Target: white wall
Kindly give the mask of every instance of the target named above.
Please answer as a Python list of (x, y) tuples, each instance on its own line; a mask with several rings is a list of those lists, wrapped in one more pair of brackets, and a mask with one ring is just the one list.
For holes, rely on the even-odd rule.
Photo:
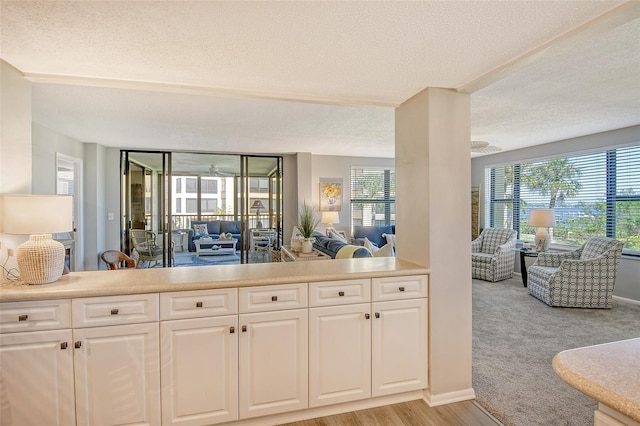
[[(617, 130), (595, 134), (517, 150), (474, 158), (471, 162), (472, 176), (472, 186), (479, 186), (481, 190), (480, 223), (482, 228), (484, 223), (484, 171), (486, 167), (517, 162), (535, 160), (564, 155), (590, 152), (640, 144), (640, 125)], [(614, 295), (640, 301), (640, 258), (622, 257), (614, 290)], [(519, 273), (519, 258), (516, 258), (516, 269)]]
[[(22, 73), (4, 61), (0, 59), (0, 194), (32, 194), (31, 178), (32, 168), (31, 122), (32, 118), (32, 84), (22, 77)], [(25, 241), (29, 237), (3, 234), (0, 233), (0, 261), (9, 269), (18, 267), (14, 256), (7, 259), (9, 249), (15, 251), (18, 245)], [(0, 281), (4, 281), (5, 277), (2, 272)]]
[[(338, 230), (343, 230), (348, 234), (351, 232), (350, 227), (350, 198), (351, 200), (350, 184), (351, 166), (382, 167), (395, 167), (395, 160), (391, 158), (355, 157), (331, 156), (324, 156), (314, 155), (312, 158), (312, 168), (310, 178), (306, 183), (311, 185), (311, 193), (306, 202), (312, 204), (319, 212), (319, 202), (320, 198), (319, 187), (320, 178), (341, 178), (343, 183), (342, 204), (342, 208), (339, 213), (340, 224), (334, 224), (334, 228)], [(324, 232), (326, 228), (326, 224), (320, 224), (317, 231)], [(317, 217), (320, 219), (320, 212)]]

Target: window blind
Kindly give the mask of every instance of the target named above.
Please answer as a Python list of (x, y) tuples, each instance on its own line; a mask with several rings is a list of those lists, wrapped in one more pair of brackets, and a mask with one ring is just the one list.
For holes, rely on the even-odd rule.
[(511, 164), (485, 169), (486, 196), (485, 211), (485, 226), (514, 229), (522, 240), (533, 240), (536, 229), (527, 224), (530, 211), (537, 208), (554, 208), (557, 225), (550, 230), (553, 243), (578, 245), (595, 236), (610, 236), (625, 242), (625, 253), (640, 254), (640, 169), (637, 165), (640, 161), (640, 146), (565, 157), (559, 157), (535, 162)]
[(395, 224), (395, 170), (388, 168), (374, 168), (352, 167), (351, 172), (350, 186), (351, 192), (351, 226), (366, 225), (382, 226)]

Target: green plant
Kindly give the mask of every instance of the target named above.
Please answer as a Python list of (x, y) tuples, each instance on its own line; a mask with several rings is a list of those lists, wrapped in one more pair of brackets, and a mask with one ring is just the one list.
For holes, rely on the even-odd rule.
[(317, 225), (318, 225), (319, 221), (316, 217), (315, 210), (313, 207), (308, 205), (304, 201), (302, 209), (299, 214), (299, 222), (297, 228), (301, 234), (305, 238), (311, 238)]

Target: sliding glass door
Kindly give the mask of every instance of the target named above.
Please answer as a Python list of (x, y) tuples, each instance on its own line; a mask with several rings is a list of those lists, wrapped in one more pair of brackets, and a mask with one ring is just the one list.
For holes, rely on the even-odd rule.
[[(280, 246), (282, 207), (282, 157), (197, 153), (162, 153), (131, 151), (123, 151), (123, 251), (134, 253), (133, 243), (129, 237), (131, 229), (146, 229), (155, 233), (159, 246), (166, 248), (162, 262), (157, 262), (165, 266), (173, 266), (205, 264), (248, 263), (271, 261), (271, 251)], [(227, 233), (231, 234), (230, 238), (235, 241), (235, 254), (231, 243), (205, 242), (217, 239)], [(268, 244), (263, 243), (256, 249), (256, 230), (261, 230), (263, 235), (269, 237)], [(216, 246), (225, 250), (213, 251)], [(203, 224), (208, 227), (205, 232), (202, 228)], [(197, 235), (198, 231), (208, 235)], [(259, 250), (261, 256), (255, 256)]]

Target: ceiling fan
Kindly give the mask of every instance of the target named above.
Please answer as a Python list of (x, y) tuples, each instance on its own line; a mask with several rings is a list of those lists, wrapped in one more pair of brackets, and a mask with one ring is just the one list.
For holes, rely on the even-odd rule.
[(471, 140), (471, 153), (478, 153), (485, 154), (498, 152), (502, 150), (500, 147), (494, 146), (489, 144), (489, 142), (483, 141), (475, 141)]
[(218, 166), (214, 164), (211, 164), (209, 168), (209, 176), (214, 177), (233, 177), (236, 175), (235, 174), (231, 172), (227, 172), (219, 170)]

